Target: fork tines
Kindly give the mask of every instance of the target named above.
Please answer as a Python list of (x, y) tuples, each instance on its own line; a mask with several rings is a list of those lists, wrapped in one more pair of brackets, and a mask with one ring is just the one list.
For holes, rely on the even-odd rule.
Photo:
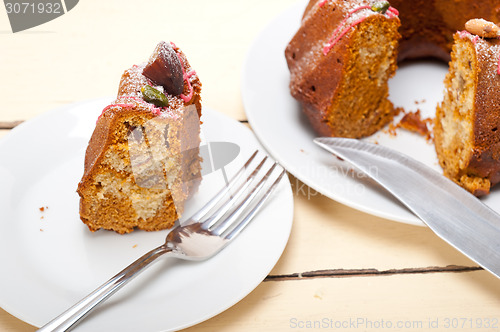
[[(257, 150), (250, 157), (244, 165), (231, 179), (209, 202), (190, 218), (189, 223), (194, 222), (200, 222), (203, 228), (209, 231), (214, 235), (218, 235), (229, 240), (238, 235), (241, 231), (252, 219), (262, 207), (265, 202), (271, 195), (286, 172), (278, 163), (269, 161), (266, 155), (260, 161), (256, 161), (259, 151)], [(278, 175), (273, 175), (273, 173), (278, 173)]]

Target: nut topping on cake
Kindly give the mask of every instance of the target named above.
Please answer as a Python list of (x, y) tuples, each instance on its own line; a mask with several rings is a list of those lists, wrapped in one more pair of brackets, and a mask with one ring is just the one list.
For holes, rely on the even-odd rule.
[(471, 19), (465, 23), (465, 27), (467, 31), (478, 36), (486, 38), (495, 38), (500, 36), (500, 29), (495, 23), (481, 19)]
[(178, 95), (182, 94), (184, 85), (183, 82), (183, 74), (182, 65), (175, 51), (170, 43), (160, 42), (155, 49), (143, 71), (143, 75), (149, 79), (155, 84), (163, 86), (165, 92), (174, 95)]
[(378, 12), (382, 14), (385, 14), (386, 12), (390, 7), (390, 3), (387, 1), (381, 1), (375, 3), (371, 6), (371, 10), (375, 12)]
[(168, 98), (160, 91), (148, 85), (146, 85), (141, 88), (141, 89), (142, 94), (145, 101), (153, 104), (156, 106), (161, 107), (167, 107), (169, 104)]

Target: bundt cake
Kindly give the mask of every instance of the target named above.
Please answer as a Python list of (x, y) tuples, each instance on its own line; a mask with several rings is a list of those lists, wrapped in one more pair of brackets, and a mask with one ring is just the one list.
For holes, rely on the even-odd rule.
[(437, 108), (434, 128), (435, 146), (439, 162), (443, 169), (445, 175), (474, 194), (479, 196), (489, 193), (490, 187), (500, 181), (500, 69), (499, 65), (500, 51), (499, 29), (495, 24), (482, 20), (472, 20), (466, 24), (467, 30), (455, 33), (453, 49), (448, 73), (445, 79), (445, 92), (443, 101)]
[(464, 25), (468, 20), (480, 17), (490, 21), (496, 22), (500, 22), (500, 2), (497, 0), (390, 0), (391, 5), (395, 7), (400, 13), (399, 17), (402, 23), (400, 30), (402, 37), (399, 50), (399, 60), (414, 58), (431, 57), (437, 58), (445, 61), (449, 61), (453, 42), (453, 35), (456, 31), (463, 30)]
[(121, 78), (117, 99), (102, 111), (88, 145), (85, 156), (84, 173), (77, 190), (80, 197), (80, 217), (90, 230), (106, 229), (127, 234), (136, 228), (150, 231), (170, 228), (182, 213), (185, 200), (196, 190), (200, 180), (201, 160), (199, 156), (201, 103), (201, 82), (182, 51), (172, 43), (160, 42), (146, 64), (136, 65), (125, 71)]
[[(391, 120), (394, 114), (391, 103), (387, 99), (388, 94), (386, 82), (394, 73), (396, 66), (393, 59), (397, 55), (399, 60), (411, 58), (434, 57), (448, 61), (453, 41), (453, 33), (462, 29), (468, 19), (481, 17), (494, 22), (500, 21), (500, 2), (496, 0), (390, 0), (391, 8), (387, 1), (371, 0), (310, 0), (303, 15), (301, 26), (286, 48), (285, 54), (290, 73), (290, 88), (292, 96), (299, 101), (312, 126), (319, 135), (326, 136), (361, 137), (370, 135), (382, 127)], [(401, 36), (398, 51), (396, 48), (399, 35), (396, 31), (400, 19), (401, 25), (399, 29)]]
[(394, 112), (393, 104), (388, 100), (388, 79), (395, 74), (400, 22), (398, 18), (398, 12), (385, 1), (377, 2), (366, 0), (340, 1), (322, 1), (311, 1), (305, 11), (301, 27), (286, 48), (285, 54), (291, 76), (290, 85), (291, 95), (300, 102), (314, 129), (322, 136), (338, 136), (356, 138), (371, 135), (393, 119)]

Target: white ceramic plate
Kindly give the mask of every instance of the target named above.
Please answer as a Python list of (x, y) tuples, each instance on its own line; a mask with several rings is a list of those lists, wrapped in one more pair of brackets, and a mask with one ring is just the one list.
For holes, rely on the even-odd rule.
[[(384, 218), (416, 225), (424, 225), (420, 220), (379, 186), (314, 144), (312, 139), (317, 136), (310, 127), (308, 121), (302, 113), (299, 104), (291, 96), (289, 90), (289, 73), (284, 55), (284, 49), (297, 30), (306, 4), (300, 2), (274, 19), (257, 38), (249, 51), (243, 68), (242, 89), (242, 96), (247, 116), (254, 132), (268, 152), (290, 172), (313, 190), (306, 195), (314, 195), (318, 192), (330, 198), (357, 209)], [(423, 117), (434, 117), (435, 107), (442, 98), (444, 87), (443, 82), (447, 69), (447, 64), (429, 61), (418, 61), (401, 65), (395, 77), (390, 80), (390, 98), (396, 106), (404, 107), (406, 111), (415, 111), (420, 108)], [(442, 174), (432, 143), (428, 142), (421, 136), (398, 129), (396, 137), (383, 131), (367, 139), (403, 152), (423, 162)], [(500, 210), (500, 195), (495, 191), (483, 201), (494, 209)]]
[[(90, 232), (79, 219), (76, 187), (82, 175), (84, 152), (98, 115), (109, 100), (96, 100), (71, 105), (45, 114), (21, 125), (0, 141), (0, 261), (2, 265), (0, 276), (0, 306), (17, 317), (36, 326), (41, 326), (86, 295), (134, 260), (164, 241), (167, 231), (151, 232), (136, 231), (130, 234), (122, 235), (107, 231)], [(287, 179), (282, 181), (275, 194), (256, 218), (234, 242), (212, 259), (195, 263), (166, 258), (162, 259), (116, 294), (76, 327), (74, 331), (155, 331), (178, 330), (203, 321), (223, 311), (236, 303), (259, 285), (276, 263), (285, 247), (291, 229), (293, 209), (293, 199), (290, 184)], [(224, 168), (228, 175), (234, 173), (252, 152), (260, 146), (250, 130), (239, 123), (205, 107), (202, 130), (205, 142), (234, 142), (242, 148), (237, 158)], [(185, 217), (196, 210), (224, 184), (222, 170), (205, 175), (198, 193), (190, 201), (186, 208)], [(49, 207), (42, 212), (40, 207)]]

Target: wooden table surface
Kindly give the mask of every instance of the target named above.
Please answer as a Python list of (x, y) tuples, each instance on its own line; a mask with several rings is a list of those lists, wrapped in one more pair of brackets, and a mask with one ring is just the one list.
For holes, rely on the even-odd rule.
[[(442, 241), (427, 228), (394, 222), (363, 213), (324, 197), (290, 176), (295, 201), (293, 228), (288, 244), (281, 258), (265, 280), (245, 298), (231, 308), (215, 317), (186, 330), (189, 331), (282, 331), (306, 329), (378, 330), (391, 327), (395, 330), (500, 330), (500, 281)], [(241, 68), (246, 54), (258, 33), (279, 13), (294, 4), (295, 0), (263, 0), (117, 1), (84, 0), (65, 15), (45, 24), (26, 31), (12, 34), (5, 10), (0, 9), (0, 78), (2, 82), (0, 93), (0, 140), (19, 121), (24, 121), (62, 105), (93, 98), (114, 95), (122, 71), (131, 65), (145, 60), (159, 40), (172, 40), (184, 50), (203, 82), (203, 104), (240, 121), (246, 120), (240, 93)], [(36, 329), (0, 309), (0, 331), (32, 331)]]

